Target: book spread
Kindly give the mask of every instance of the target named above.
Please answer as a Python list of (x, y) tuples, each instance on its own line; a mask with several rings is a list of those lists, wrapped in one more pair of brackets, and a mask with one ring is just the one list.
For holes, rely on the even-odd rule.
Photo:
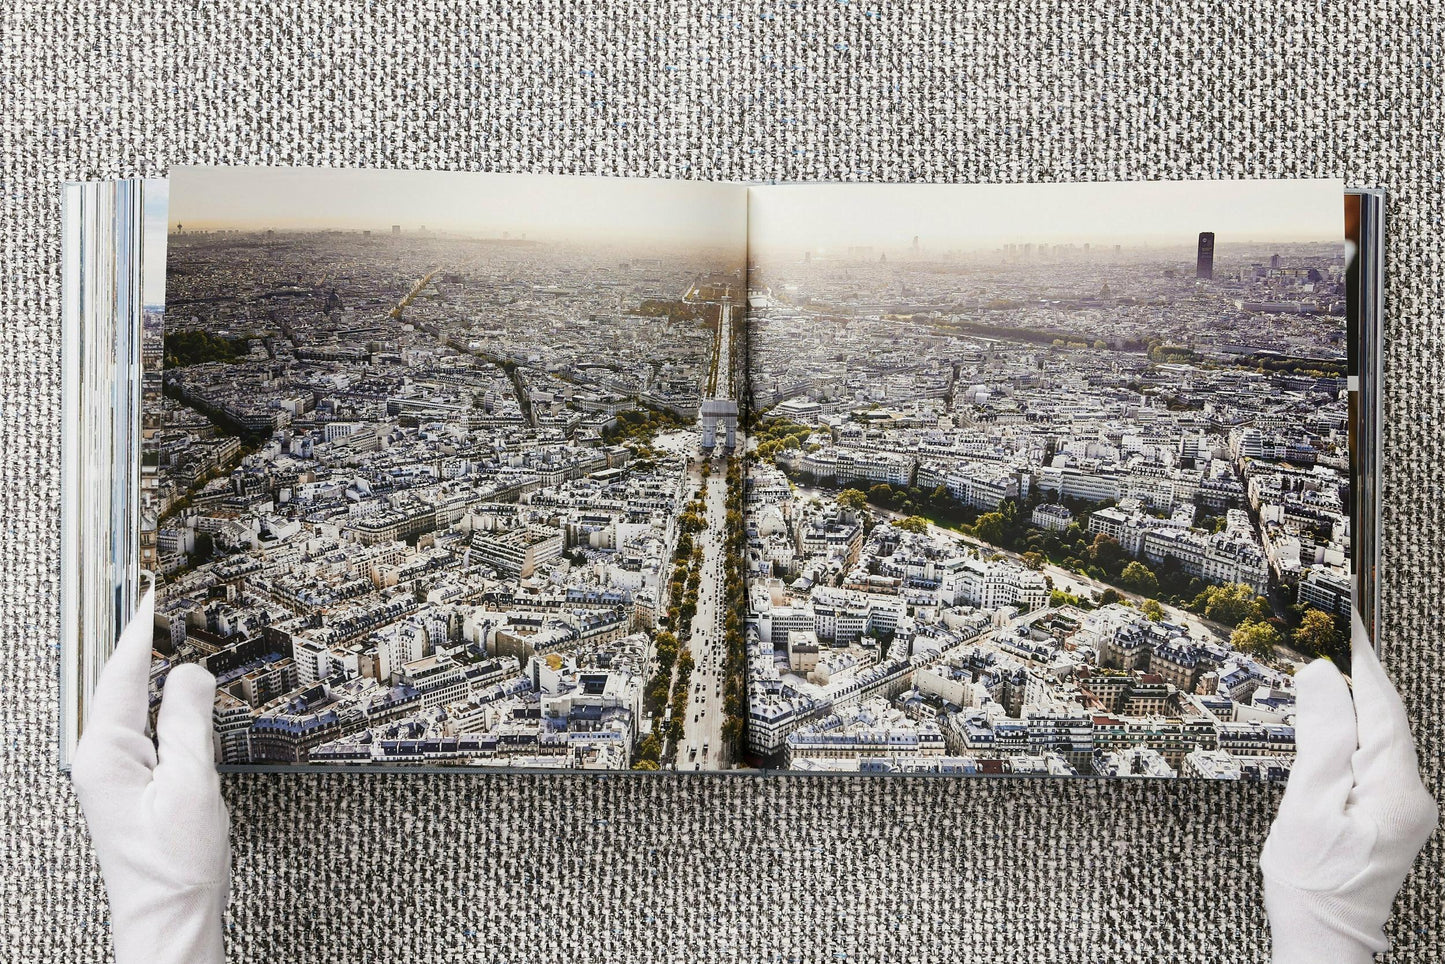
[(224, 768), (765, 772), (1286, 780), (1295, 751), (1293, 672), (1316, 655), (1347, 662), (1352, 608), (1373, 628), (1377, 563), (1381, 194), (1330, 180), (1035, 184), (739, 184), (617, 178), (406, 171), (180, 167), (166, 179), (67, 185), (65, 211), (65, 421), (62, 556), (63, 763), (83, 728), (88, 695), (147, 571), (157, 578), (152, 711), (173, 665), (198, 661), (217, 677), (214, 753)]

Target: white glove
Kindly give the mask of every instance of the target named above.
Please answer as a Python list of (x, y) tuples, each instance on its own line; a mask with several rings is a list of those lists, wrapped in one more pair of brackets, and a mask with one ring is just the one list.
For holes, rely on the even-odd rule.
[(1352, 643), (1353, 695), (1337, 668), (1327, 660), (1315, 660), (1297, 674), (1297, 755), (1281, 805), (1261, 854), (1265, 902), (1272, 933), (1274, 964), (1350, 964), (1373, 961), (1373, 954), (1389, 948), (1383, 930), (1396, 894), (1438, 820), (1438, 807), (1420, 779), (1416, 752), (1404, 707), (1381, 667), (1358, 615), (1354, 616)]
[(126, 626), (96, 688), (89, 717), (72, 762), (72, 779), (93, 839), (109, 896), (114, 946), (117, 964), (218, 964), (223, 961), (222, 916), (228, 898), (230, 869), (229, 816), (221, 794), (212, 752), (212, 713), (215, 679), (199, 665), (180, 665), (169, 672), (156, 727), (158, 747), (146, 733), (154, 590), (148, 589), (135, 616)]

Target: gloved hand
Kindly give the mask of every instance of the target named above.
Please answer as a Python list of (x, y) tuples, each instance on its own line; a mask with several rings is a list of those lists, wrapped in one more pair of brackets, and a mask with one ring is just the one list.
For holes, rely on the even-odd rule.
[(1357, 614), (1352, 635), (1353, 694), (1333, 662), (1318, 659), (1297, 673), (1297, 756), (1283, 800), (1260, 857), (1266, 907), (1272, 933), (1274, 964), (1364, 964), (1389, 946), (1383, 932), (1395, 895), (1438, 820), (1437, 804), (1421, 782), (1414, 743), (1402, 702), (1383, 671)]
[(114, 946), (117, 964), (218, 964), (223, 961), (222, 916), (228, 897), (231, 860), (228, 811), (222, 799), (212, 753), (212, 711), (216, 680), (200, 666), (182, 665), (170, 670), (156, 726), (158, 747), (146, 733), (154, 590), (148, 589), (134, 618), (126, 626), (96, 688), (89, 716), (72, 762), (72, 779), (93, 839), (109, 896)]

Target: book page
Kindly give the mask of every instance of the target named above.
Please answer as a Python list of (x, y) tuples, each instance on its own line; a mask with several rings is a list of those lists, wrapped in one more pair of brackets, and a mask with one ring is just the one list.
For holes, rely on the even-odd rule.
[[(169, 182), (163, 178), (147, 178), (144, 182), (144, 236), (142, 269), (143, 305), (141, 341), (141, 396), (139, 484), (140, 490), (138, 556), (140, 569), (153, 573), (160, 571), (156, 548), (156, 533), (158, 513), (157, 433), (162, 427), (160, 420), (163, 408), (164, 315), (169, 203)], [(133, 594), (140, 592), (142, 587), (133, 587)]]
[(1084, 775), (1285, 779), (1294, 750), (1292, 672), (1314, 655), (1347, 658), (1351, 596), (1350, 461), (1345, 370), (1345, 254), (1340, 181), (1013, 185), (783, 185), (752, 188), (749, 206), (749, 459), (747, 471), (749, 752), (759, 765), (820, 772)]
[(383, 171), (181, 168), (171, 176), (161, 387), (154, 416), (155, 563), (163, 578), (157, 610), (155, 695), (177, 661), (201, 661), (217, 676), (216, 747), (227, 766), (445, 767), (609, 770), (732, 765), (724, 746), (722, 581), (730, 499), (728, 463), (737, 435), (746, 240), (746, 191), (742, 186), (653, 180)]

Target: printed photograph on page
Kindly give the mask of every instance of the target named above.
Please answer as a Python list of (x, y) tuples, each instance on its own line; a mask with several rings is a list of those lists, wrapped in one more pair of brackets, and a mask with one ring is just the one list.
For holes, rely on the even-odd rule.
[(1283, 780), (1295, 749), (1293, 671), (1315, 655), (1347, 659), (1351, 577), (1349, 412), (1345, 371), (1345, 253), (1340, 181), (1032, 185), (775, 185), (750, 192), (749, 455), (746, 481), (748, 752), (760, 765), (826, 772), (1082, 775)]

